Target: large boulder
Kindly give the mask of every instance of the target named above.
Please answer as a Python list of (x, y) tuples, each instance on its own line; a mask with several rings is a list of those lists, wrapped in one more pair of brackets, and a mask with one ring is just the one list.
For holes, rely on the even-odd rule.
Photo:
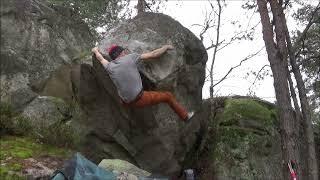
[[(87, 157), (97, 162), (107, 158), (114, 158), (126, 160), (137, 165), (141, 168), (154, 173), (169, 174), (180, 171), (188, 151), (190, 151), (197, 139), (196, 133), (200, 130), (200, 117), (198, 112), (192, 122), (187, 124), (181, 121), (168, 105), (161, 104), (140, 109), (122, 107), (116, 90), (106, 71), (95, 58), (92, 65), (81, 65), (80, 69), (74, 71), (74, 77), (80, 77), (80, 83), (73, 83), (78, 85), (77, 97), (79, 98), (82, 109), (87, 113), (88, 118), (86, 127), (88, 128), (85, 149)], [(166, 91), (171, 91), (180, 103), (189, 110), (198, 110), (202, 103), (202, 88), (205, 77), (205, 66), (207, 59), (207, 53), (201, 41), (193, 34), (179, 23), (168, 16), (162, 14), (144, 13), (133, 19), (123, 23), (109, 32), (99, 46), (105, 55), (106, 48), (115, 43), (123, 46), (134, 52), (140, 53), (153, 50), (165, 44), (171, 44), (176, 48), (164, 54), (161, 58), (146, 62), (142, 62), (139, 66), (145, 90)]]
[(54, 124), (59, 122), (66, 121), (72, 117), (70, 113), (69, 106), (61, 99), (55, 97), (47, 96), (39, 96), (36, 98), (30, 103), (28, 105), (23, 111), (22, 114), (23, 116), (28, 118), (31, 122), (29, 122), (35, 126), (48, 127)]
[(208, 133), (205, 149), (202, 153), (200, 160), (197, 162), (201, 179), (216, 179), (220, 180), (237, 179), (279, 179), (276, 177), (282, 177), (281, 158), (282, 160), (281, 144), (277, 114), (275, 105), (261, 100), (247, 97), (236, 97), (222, 98), (212, 99), (212, 109), (209, 109), (209, 101), (207, 101), (203, 107), (209, 111), (213, 111), (214, 116), (210, 117), (208, 126), (210, 130)]
[(46, 4), (45, 2), (36, 0), (1, 0), (1, 98), (1, 102), (9, 103), (17, 110), (22, 110), (39, 95), (44, 95), (60, 97), (64, 99), (70, 99), (70, 86), (64, 86), (64, 89), (57, 86), (52, 86), (52, 83), (48, 83), (48, 80), (54, 79), (53, 74), (56, 72), (60, 73), (60, 79), (66, 78), (60, 84), (66, 83), (70, 74), (68, 70), (58, 70), (72, 64), (79, 63), (79, 60), (87, 54), (90, 56), (90, 49), (93, 45), (94, 40), (88, 28), (76, 15), (72, 10), (58, 6)]

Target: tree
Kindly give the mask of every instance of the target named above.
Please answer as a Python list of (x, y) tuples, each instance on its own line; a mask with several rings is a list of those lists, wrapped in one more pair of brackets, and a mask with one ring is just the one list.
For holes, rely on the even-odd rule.
[[(206, 76), (206, 81), (210, 81), (210, 85), (209, 90), (210, 94), (210, 98), (214, 98), (214, 88), (219, 84), (225, 80), (231, 73), (235, 69), (239, 67), (246, 61), (247, 61), (255, 56), (263, 50), (261, 49), (247, 56), (240, 60), (239, 64), (231, 67), (223, 77), (215, 82), (214, 81), (214, 75), (213, 70), (218, 52), (222, 50), (232, 44), (238, 41), (243, 40), (251, 40), (253, 39), (252, 35), (254, 30), (257, 25), (255, 25), (249, 28), (250, 24), (245, 30), (240, 30), (225, 39), (222, 39), (220, 33), (223, 28), (223, 24), (222, 24), (221, 20), (223, 13), (224, 8), (227, 6), (225, 0), (214, 0), (215, 2), (209, 0), (208, 2), (210, 6), (210, 12), (206, 12), (204, 22), (201, 24), (193, 24), (193, 26), (198, 26), (202, 28), (199, 35), (201, 42), (202, 40), (203, 44), (207, 37), (204, 37), (209, 34), (215, 34), (215, 39), (213, 40), (210, 38), (211, 43), (206, 47), (206, 51), (213, 50), (211, 63), (207, 69), (208, 73), (207, 78)], [(237, 21), (230, 22), (239, 29), (240, 26)]]
[[(128, 0), (97, 0), (93, 1), (83, 0), (49, 0), (50, 3), (56, 4), (71, 8), (79, 14), (81, 18), (88, 24), (93, 33), (96, 33), (96, 27), (102, 27), (106, 30), (110, 29), (115, 25), (124, 20), (131, 18), (133, 13), (129, 6), (132, 1)], [(138, 0), (136, 6), (138, 13), (149, 11), (154, 12), (158, 12), (166, 0)]]
[(137, 14), (139, 14), (143, 12), (145, 12), (146, 5), (147, 5), (145, 0), (138, 0), (137, 7), (136, 6), (137, 10)]
[[(90, 29), (94, 32), (97, 27), (101, 27), (103, 26), (107, 29), (109, 29), (115, 24), (122, 20), (127, 18), (131, 16), (131, 13), (129, 9), (129, 4), (130, 0), (97, 0), (93, 1), (83, 0), (49, 0), (49, 2), (71, 8), (75, 11), (79, 13), (80, 17), (89, 25)], [(124, 10), (126, 13), (119, 14)]]
[[(292, 68), (293, 73), (297, 83), (297, 87), (299, 95), (299, 98), (301, 106), (302, 118), (302, 122), (304, 130), (305, 139), (307, 151), (307, 167), (308, 179), (318, 179), (318, 172), (316, 156), (315, 150), (314, 139), (313, 127), (311, 119), (311, 110), (307, 95), (307, 91), (296, 59), (295, 52), (297, 48), (293, 46), (291, 40), (288, 28), (285, 25), (285, 31), (287, 44), (289, 55), (290, 64)], [(319, 9), (320, 1), (318, 5), (308, 23), (308, 24), (304, 30), (304, 33), (307, 33), (314, 22), (314, 14), (316, 14)], [(283, 23), (286, 24), (286, 18), (282, 10), (281, 17)], [(296, 43), (299, 43), (299, 39), (302, 39), (306, 36), (303, 34), (301, 34)]]
[[(294, 55), (295, 49), (292, 45), (283, 9), (287, 5), (284, 5), (282, 0), (257, 0), (259, 14), (261, 18), (263, 38), (265, 42), (267, 53), (274, 79), (274, 84), (277, 102), (279, 108), (279, 112), (281, 135), (283, 160), (284, 158), (283, 171), (284, 179), (287, 179), (289, 174), (286, 163), (293, 161), (291, 160), (297, 161), (299, 166), (302, 160), (300, 156), (301, 146), (302, 142), (307, 145), (307, 174), (303, 174), (302, 167), (298, 167), (298, 174), (299, 178), (314, 179), (318, 179), (318, 172), (314, 146), (314, 140), (312, 126), (310, 118), (310, 108), (308, 103), (303, 80), (299, 68), (297, 68), (296, 60)], [(299, 114), (294, 115), (292, 111), (290, 94), (290, 87), (292, 93), (293, 92), (292, 82), (289, 88), (288, 81), (290, 81), (290, 76), (288, 68), (288, 59), (290, 60), (290, 64), (296, 80), (300, 99), (302, 116), (301, 121), (304, 126), (304, 132), (306, 139), (301, 138), (297, 132), (298, 121), (300, 118)], [(270, 20), (268, 8), (268, 3), (270, 7), (273, 20)], [(292, 97), (296, 95), (291, 94)]]
[(149, 11), (152, 12), (159, 12), (160, 8), (160, 6), (164, 4), (164, 2), (166, 2), (169, 0), (138, 0), (136, 7), (137, 11), (137, 15), (138, 14)]
[[(319, 52), (320, 46), (320, 13), (319, 6), (312, 6), (307, 4), (298, 10), (294, 15), (295, 20), (303, 24), (306, 24), (311, 27), (306, 31), (304, 36), (302, 36), (304, 32), (296, 31), (293, 37), (293, 43), (297, 50), (295, 53), (295, 56), (298, 64), (303, 73), (308, 77), (303, 79), (306, 82), (307, 90), (310, 95), (311, 106), (314, 111), (313, 117), (312, 118), (314, 122), (319, 121), (320, 124), (320, 112), (316, 113), (315, 110), (318, 107), (320, 107), (320, 50)], [(299, 37), (303, 37), (299, 40)]]

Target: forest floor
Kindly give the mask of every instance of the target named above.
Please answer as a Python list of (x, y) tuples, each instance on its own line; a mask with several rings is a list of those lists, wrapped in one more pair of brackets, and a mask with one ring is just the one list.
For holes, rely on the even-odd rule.
[(8, 136), (2, 136), (0, 143), (0, 179), (4, 180), (15, 179), (22, 179), (42, 177), (50, 177), (54, 171), (61, 168), (65, 160), (70, 158), (73, 153), (72, 150), (56, 147), (39, 142), (34, 139), (26, 137)]

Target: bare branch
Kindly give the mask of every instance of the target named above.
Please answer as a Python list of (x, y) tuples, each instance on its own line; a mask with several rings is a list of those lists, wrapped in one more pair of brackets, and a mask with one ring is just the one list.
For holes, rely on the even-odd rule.
[(151, 12), (152, 10), (149, 4), (144, 0), (145, 1), (145, 5)]
[(264, 65), (258, 72), (256, 75), (256, 76), (253, 83), (250, 85), (249, 90), (250, 91), (252, 87), (256, 82), (260, 74), (264, 68), (269, 67), (271, 66), (269, 65)]
[[(254, 15), (255, 15), (257, 8), (257, 6), (255, 6), (255, 9), (254, 9), (252, 14), (249, 19), (247, 26), (247, 30), (249, 26)], [(259, 23), (260, 23), (260, 22), (259, 21)]]
[(209, 0), (208, 1), (209, 3), (213, 12), (218, 16), (219, 16), (219, 14), (215, 9), (211, 1)]
[(217, 44), (214, 44), (213, 40), (211, 40), (211, 45), (207, 47), (206, 46), (206, 50), (209, 50), (217, 46)]
[[(223, 44), (225, 45), (221, 47), (216, 51), (219, 51), (223, 49), (229, 45), (233, 43), (231, 42), (233, 42), (237, 39), (238, 39), (240, 34), (245, 33), (249, 30), (244, 30), (246, 31), (241, 31), (233, 35), (235, 36), (231, 37), (229, 41), (225, 44)], [(249, 29), (251, 30), (257, 27), (260, 23), (260, 20), (258, 23), (251, 28)]]
[(190, 26), (199, 26), (204, 28), (206, 26), (199, 24), (193, 24)]
[(206, 32), (210, 29), (214, 27), (214, 25), (211, 25), (211, 24), (214, 19), (215, 18), (211, 18), (213, 12), (215, 11), (213, 6), (211, 2), (209, 0), (209, 2), (211, 5), (212, 10), (210, 11), (209, 16), (207, 10), (206, 12), (205, 18), (204, 25), (196, 24), (192, 24), (194, 25), (201, 26), (203, 28), (200, 33), (199, 36), (201, 41), (203, 42), (204, 38), (205, 37), (203, 37)]
[[(215, 60), (218, 47), (217, 45), (216, 47), (215, 45), (213, 57), (212, 60), (212, 62), (210, 70), (210, 80), (211, 80), (209, 92), (210, 92), (210, 98), (213, 98), (213, 76), (212, 72)], [(217, 0), (218, 8), (218, 15), (217, 30), (216, 28), (217, 33), (216, 38), (216, 45), (219, 43), (220, 31), (221, 19), (222, 7), (220, 3), (220, 0)], [(213, 8), (213, 5), (212, 6)]]
[(214, 87), (220, 83), (224, 80), (225, 80), (228, 75), (236, 68), (241, 66), (243, 62), (244, 62), (250, 59), (260, 53), (265, 47), (262, 47), (260, 50), (255, 53), (248, 56), (241, 60), (239, 64), (235, 66), (230, 68), (228, 72), (226, 73), (224, 77), (220, 79), (217, 83), (216, 83), (211, 87)]

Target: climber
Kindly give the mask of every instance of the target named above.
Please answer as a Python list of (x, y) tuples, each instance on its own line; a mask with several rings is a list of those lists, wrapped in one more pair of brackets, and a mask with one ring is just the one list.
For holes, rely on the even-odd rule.
[(145, 91), (143, 90), (141, 77), (140, 76), (137, 65), (140, 60), (148, 61), (159, 57), (163, 54), (168, 50), (172, 50), (174, 47), (171, 45), (165, 45), (160, 48), (153, 51), (141, 54), (134, 53), (130, 53), (129, 50), (117, 45), (112, 45), (108, 50), (109, 55), (112, 60), (110, 62), (103, 57), (99, 51), (98, 47), (94, 47), (92, 50), (96, 57), (104, 67), (110, 76), (118, 91), (122, 104), (127, 107), (143, 107), (157, 104), (165, 102), (171, 107), (180, 118), (182, 120), (186, 122), (190, 120), (194, 115), (194, 111), (187, 112), (177, 101), (171, 92)]

